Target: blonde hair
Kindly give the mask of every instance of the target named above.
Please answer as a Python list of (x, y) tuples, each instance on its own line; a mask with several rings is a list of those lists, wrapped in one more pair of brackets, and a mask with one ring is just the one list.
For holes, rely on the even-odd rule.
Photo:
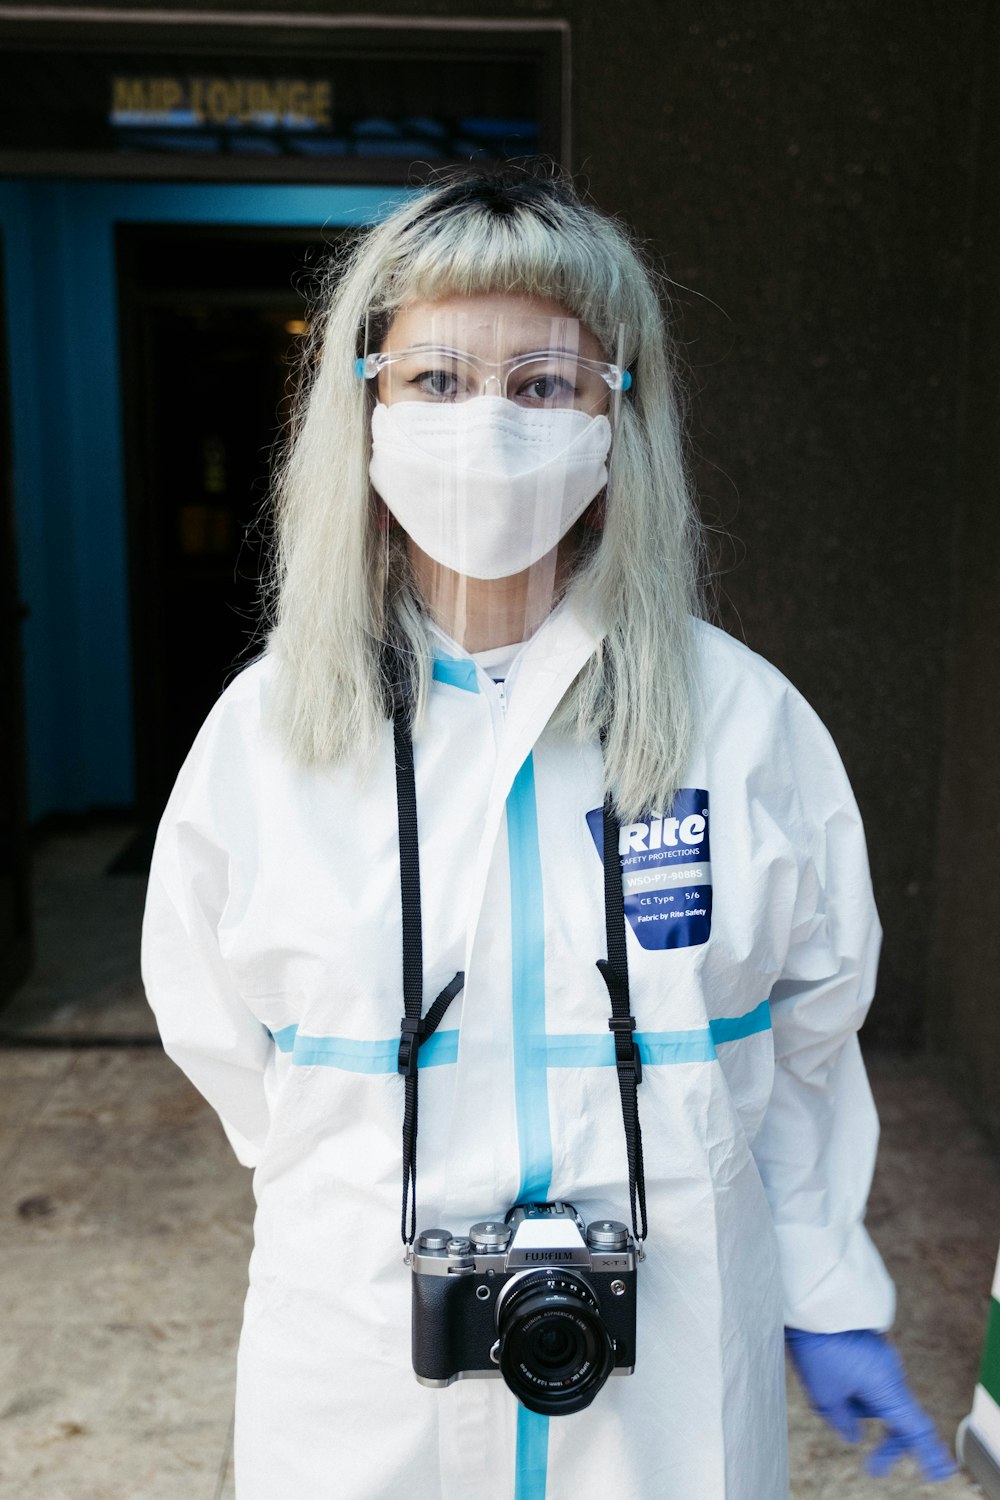
[(408, 302), (487, 292), (514, 292), (557, 301), (587, 326), (613, 358), (622, 324), (633, 389), (620, 405), (611, 453), (604, 529), (596, 545), (583, 554), (568, 589), (606, 631), (602, 644), (563, 698), (552, 727), (590, 741), (604, 730), (606, 779), (622, 818), (669, 807), (690, 753), (693, 731), (693, 615), (698, 614), (699, 535), (683, 464), (677, 400), (656, 280), (618, 224), (582, 202), (566, 179), (507, 169), (497, 174), (461, 174), (409, 200), (369, 232), (328, 269), (304, 362), (305, 378), (276, 487), (277, 541), (271, 585), (272, 621), (269, 644), (279, 663), (276, 714), (286, 745), (300, 762), (327, 764), (369, 758), (385, 727), (385, 645), (391, 639), (408, 667), (416, 734), (420, 732), (433, 654), (401, 540), (386, 548), (369, 479), (371, 399), (352, 369), (368, 323), (383, 329)]

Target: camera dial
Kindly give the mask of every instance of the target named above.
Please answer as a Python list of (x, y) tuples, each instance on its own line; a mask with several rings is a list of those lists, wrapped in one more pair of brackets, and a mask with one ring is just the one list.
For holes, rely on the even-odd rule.
[(476, 1250), (483, 1253), (500, 1251), (504, 1249), (509, 1241), (511, 1232), (506, 1223), (502, 1221), (487, 1221), (474, 1224), (470, 1230), (470, 1236)]
[(586, 1235), (588, 1246), (593, 1249), (605, 1251), (624, 1250), (628, 1244), (629, 1236), (627, 1227), (618, 1220), (593, 1221), (587, 1228)]

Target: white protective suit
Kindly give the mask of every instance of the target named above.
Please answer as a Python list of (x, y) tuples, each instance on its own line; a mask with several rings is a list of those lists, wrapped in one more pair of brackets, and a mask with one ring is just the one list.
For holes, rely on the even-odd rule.
[[(238, 1500), (564, 1500), (594, 1494), (686, 1500), (785, 1500), (787, 1479), (782, 1322), (818, 1332), (889, 1325), (893, 1287), (862, 1224), (878, 1130), (856, 1037), (873, 989), (879, 937), (859, 816), (831, 738), (781, 674), (718, 630), (698, 624), (705, 728), (672, 816), (623, 829), (630, 978), (644, 1072), (639, 1096), (651, 1232), (639, 1271), (636, 1373), (610, 1379), (586, 1412), (546, 1419), (522, 1410), (501, 1379), (466, 1380), (436, 1391), (417, 1384), (410, 1363), (410, 1278), (400, 1243), (402, 1081), (396, 1071), (401, 995), (401, 927), (392, 739), (388, 724), (377, 762), (367, 769), (297, 769), (262, 724), (275, 663), (266, 659), (242, 672), (214, 708), (183, 769), (159, 830), (144, 929), (144, 976), (167, 1050), (220, 1114), (243, 1159), (254, 1162), (257, 1215), (238, 1371), (236, 1458)], [(570, 1199), (584, 1216), (629, 1219), (627, 1163), (606, 988), (595, 963), (606, 951), (599, 827), (601, 753), (545, 732), (555, 706), (595, 647), (595, 634), (564, 604), (519, 654), (508, 681), (506, 709), (494, 684), (471, 659), (442, 646), (426, 722), (415, 743), (427, 1004), (459, 968), (466, 987), (421, 1053), (418, 1224), (461, 1231), (523, 1199)]]

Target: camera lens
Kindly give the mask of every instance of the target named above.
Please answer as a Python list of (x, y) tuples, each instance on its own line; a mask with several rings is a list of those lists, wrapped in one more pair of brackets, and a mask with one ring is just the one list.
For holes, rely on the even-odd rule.
[(586, 1408), (608, 1378), (614, 1363), (613, 1345), (601, 1319), (597, 1298), (583, 1278), (568, 1271), (539, 1268), (509, 1282), (498, 1307), (499, 1367), (508, 1387), (527, 1408), (544, 1415), (567, 1414)]
[(580, 1341), (575, 1335), (577, 1330), (554, 1325), (550, 1316), (548, 1325), (543, 1325), (533, 1338), (535, 1361), (538, 1365), (550, 1370), (557, 1370), (578, 1358)]

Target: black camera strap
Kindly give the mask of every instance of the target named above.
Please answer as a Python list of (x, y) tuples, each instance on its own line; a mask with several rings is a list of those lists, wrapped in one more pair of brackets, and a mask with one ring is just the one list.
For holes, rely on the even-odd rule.
[(405, 1246), (411, 1247), (416, 1233), (416, 1153), (418, 1114), (418, 1062), (420, 1045), (436, 1030), (447, 1009), (464, 984), (464, 972), (456, 973), (423, 1016), (423, 952), (418, 836), (413, 747), (406, 709), (395, 712), (393, 718), (397, 799), (402, 927), (403, 992), (404, 1004), (397, 1068), (404, 1078), (403, 1175), (401, 1234)]
[[(453, 999), (464, 987), (464, 972), (457, 972), (423, 1015), (423, 952), (417, 816), (413, 748), (407, 709), (398, 699), (393, 708), (402, 926), (404, 1012), (398, 1055), (398, 1071), (404, 1077), (403, 1168), (401, 1238), (409, 1250), (416, 1234), (416, 1155), (418, 1112), (418, 1063), (420, 1046), (434, 1033)], [(613, 1035), (627, 1151), (633, 1234), (640, 1245), (647, 1235), (645, 1188), (637, 1092), (642, 1076), (641, 1061), (635, 1041), (635, 1020), (631, 1014), (622, 874), (619, 853), (619, 824), (610, 795), (603, 808), (603, 851), (605, 911), (608, 958), (596, 961), (609, 992), (612, 1014), (608, 1024)]]
[(647, 1237), (647, 1222), (643, 1156), (637, 1089), (642, 1080), (641, 1060), (635, 1038), (635, 1020), (631, 1012), (625, 921), (623, 880), (619, 854), (620, 826), (610, 794), (603, 805), (603, 851), (605, 920), (608, 957), (596, 963), (608, 989), (612, 1013), (608, 1023), (613, 1036), (627, 1152), (631, 1211), (633, 1234), (640, 1243)]

